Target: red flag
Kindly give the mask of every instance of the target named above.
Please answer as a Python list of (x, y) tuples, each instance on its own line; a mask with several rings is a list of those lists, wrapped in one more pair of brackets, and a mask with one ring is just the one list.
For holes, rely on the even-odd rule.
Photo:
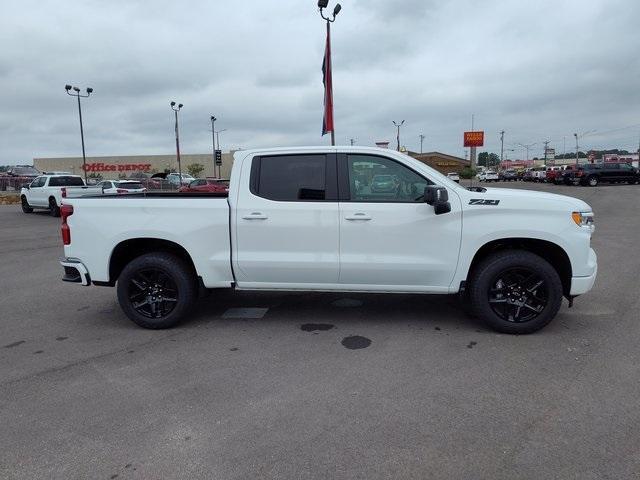
[(330, 30), (329, 24), (327, 21), (327, 33), (325, 53), (322, 67), (324, 90), (324, 111), (322, 133), (323, 136), (329, 132), (334, 132), (333, 109), (332, 73), (331, 60), (331, 53)]

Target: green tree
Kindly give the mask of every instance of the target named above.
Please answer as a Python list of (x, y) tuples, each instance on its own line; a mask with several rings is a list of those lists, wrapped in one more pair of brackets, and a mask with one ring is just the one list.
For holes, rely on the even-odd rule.
[(197, 163), (193, 164), (191, 164), (187, 166), (187, 170), (190, 175), (196, 178), (198, 178), (200, 174), (204, 171), (205, 168), (204, 165)]
[(478, 155), (477, 160), (477, 165), (480, 166), (488, 166), (489, 154), (488, 152), (482, 152)]

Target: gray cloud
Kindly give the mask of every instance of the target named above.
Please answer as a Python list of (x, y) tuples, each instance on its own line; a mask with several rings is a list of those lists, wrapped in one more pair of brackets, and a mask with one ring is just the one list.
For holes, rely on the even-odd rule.
[[(275, 4), (260, 2), (195, 2), (86, 1), (68, 10), (53, 2), (6, 0), (0, 20), (0, 87), (4, 93), (0, 119), (0, 164), (28, 162), (34, 157), (80, 154), (77, 112), (73, 99), (64, 94), (64, 83), (93, 87), (96, 93), (83, 104), (88, 154), (94, 155), (164, 153), (173, 152), (173, 123), (168, 103), (172, 98), (185, 104), (180, 120), (185, 152), (206, 152), (211, 148), (210, 115), (216, 114), (224, 148), (328, 143), (328, 137), (321, 138), (322, 100), (321, 65), (324, 46), (324, 28), (313, 1), (283, 0)], [(426, 135), (425, 147), (463, 156), (461, 137), (475, 112), (477, 127), (487, 131), (487, 149), (499, 149), (498, 131), (507, 130), (507, 144), (540, 142), (550, 138), (561, 151), (564, 138), (569, 145), (574, 131), (598, 130), (583, 139), (582, 146), (636, 148), (639, 128), (620, 128), (638, 124), (640, 63), (637, 59), (640, 31), (636, 26), (640, 5), (634, 0), (508, 2), (459, 0), (448, 2), (420, 1), (344, 0), (342, 11), (333, 27), (334, 71), (337, 141), (347, 144), (352, 137), (361, 145), (395, 137), (391, 120), (407, 120), (402, 135), (407, 146), (416, 149), (420, 132)]]

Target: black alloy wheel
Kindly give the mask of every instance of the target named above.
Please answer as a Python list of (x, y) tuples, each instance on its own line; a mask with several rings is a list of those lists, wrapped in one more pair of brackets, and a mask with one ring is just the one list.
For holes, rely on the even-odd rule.
[(117, 280), (117, 293), (119, 304), (126, 315), (135, 323), (143, 328), (154, 329), (170, 328), (176, 325), (187, 316), (197, 299), (199, 290), (197, 280), (197, 276), (193, 266), (188, 260), (172, 253), (159, 251), (147, 253), (132, 260), (124, 267)]
[(508, 269), (498, 274), (494, 280), (488, 294), (488, 301), (493, 311), (503, 320), (516, 323), (528, 322), (536, 318), (546, 307), (548, 299), (547, 287), (543, 278), (538, 274), (530, 269), (522, 267)]
[(139, 270), (129, 279), (128, 294), (131, 305), (135, 311), (146, 318), (159, 319), (166, 317), (172, 312), (178, 301), (178, 291), (175, 283), (171, 277), (158, 268), (147, 268), (149, 269)]

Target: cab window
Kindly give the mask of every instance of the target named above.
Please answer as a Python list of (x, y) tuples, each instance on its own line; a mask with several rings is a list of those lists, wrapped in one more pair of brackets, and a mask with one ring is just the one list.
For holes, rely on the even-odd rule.
[(347, 155), (347, 169), (349, 185), (350, 200), (356, 202), (385, 202), (418, 203), (423, 201), (423, 194), (426, 186), (434, 184), (404, 165), (388, 158), (370, 155)]

